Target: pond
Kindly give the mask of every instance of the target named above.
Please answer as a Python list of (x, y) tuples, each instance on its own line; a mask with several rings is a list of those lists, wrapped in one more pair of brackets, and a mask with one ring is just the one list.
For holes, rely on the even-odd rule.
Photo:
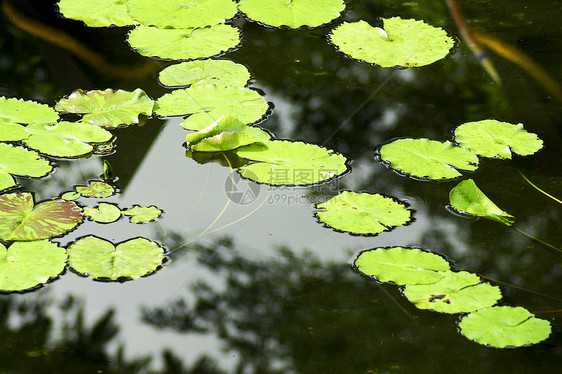
[[(185, 146), (188, 132), (181, 125), (185, 116), (140, 116), (140, 123), (111, 130), (113, 141), (106, 149), (78, 158), (49, 157), (55, 170), (43, 178), (16, 177), (18, 185), (1, 193), (32, 192), (36, 203), (56, 198), (92, 181), (110, 180), (116, 191), (108, 198), (79, 197), (75, 202), (82, 208), (109, 202), (123, 210), (136, 206), (160, 208), (162, 216), (138, 225), (125, 216), (107, 225), (87, 219), (70, 232), (50, 239), (66, 249), (81, 238), (93, 235), (115, 244), (141, 237), (159, 244), (166, 252), (162, 265), (135, 280), (96, 281), (67, 266), (61, 275), (27, 292), (0, 293), (0, 373), (432, 373), (557, 372), (562, 362), (561, 314), (562, 310), (561, 205), (534, 188), (522, 175), (546, 193), (562, 198), (562, 104), (556, 93), (562, 72), (561, 1), (459, 1), (466, 24), (502, 43), (488, 46), (485, 51), (502, 82), (495, 81), (463, 40), (446, 2), (438, 0), (404, 2), (346, 0), (344, 15), (318, 28), (266, 27), (239, 14), (227, 23), (240, 28), (240, 44), (218, 58), (244, 65), (252, 75), (249, 85), (263, 96), (270, 108), (258, 125), (274, 137), (321, 146), (348, 158), (348, 170), (322, 183), (303, 186), (276, 186), (240, 178), (238, 158), (234, 153), (193, 152)], [(157, 73), (171, 61), (140, 56), (125, 42), (130, 27), (93, 28), (59, 15), (54, 1), (4, 1), (0, 35), (0, 96), (35, 101), (52, 106), (76, 90), (142, 90), (154, 101), (175, 89), (160, 85)], [(420, 248), (446, 259), (452, 270), (469, 272), (502, 291), (497, 306), (523, 307), (550, 324), (552, 332), (534, 344), (518, 347), (496, 348), (472, 341), (460, 333), (459, 322), (466, 312), (443, 313), (419, 308), (405, 297), (405, 287), (366, 276), (353, 264), (363, 251), (386, 247)], [(478, 170), (462, 172), (462, 177), (435, 181), (405, 176), (381, 162), (380, 147), (399, 138), (427, 138), (441, 142), (452, 141), (455, 128), (460, 124), (487, 119), (521, 124), (545, 143), (536, 154), (505, 159), (480, 157)], [(423, 67), (385, 68), (350, 58), (329, 41), (328, 34), (341, 23), (364, 20), (372, 24), (397, 16), (444, 28), (460, 40), (449, 55)], [(404, 205), (412, 212), (412, 221), (375, 235), (352, 235), (319, 222), (317, 206), (343, 191), (380, 194)], [(467, 217), (449, 209), (449, 192), (463, 180), (472, 179), (487, 197), (516, 220), (512, 227), (486, 218)], [(537, 68), (556, 81), (550, 87)], [(77, 121), (80, 115), (64, 114), (64, 120)], [(430, 303), (445, 296), (432, 294)]]

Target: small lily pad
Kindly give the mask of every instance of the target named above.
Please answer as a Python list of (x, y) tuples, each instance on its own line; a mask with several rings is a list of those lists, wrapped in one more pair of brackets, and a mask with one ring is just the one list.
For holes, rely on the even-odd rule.
[(344, 0), (269, 0), (265, 1), (261, 0), (240, 0), (239, 5), (239, 9), (247, 15), (251, 19), (266, 25), (277, 27), (283, 26), (287, 26), (291, 28), (298, 28), (302, 26), (317, 27), (327, 23), (338, 17), (345, 8)]
[(133, 207), (122, 211), (122, 214), (129, 216), (131, 223), (145, 223), (157, 220), (161, 215), (162, 211), (155, 206), (144, 207), (138, 206)]
[(108, 241), (91, 235), (79, 239), (68, 246), (67, 250), (69, 258), (68, 261), (70, 267), (77, 272), (96, 279), (106, 279), (114, 281), (124, 279), (135, 279), (155, 271), (162, 264), (164, 257), (164, 251), (162, 247), (156, 243), (144, 238), (135, 238), (121, 243), (116, 246)]
[(31, 242), (13, 242), (8, 249), (0, 243), (0, 292), (25, 291), (46, 283), (51, 279), (55, 278), (63, 272), (66, 265), (67, 255), (65, 249), (52, 242), (45, 240), (39, 240)]
[(442, 142), (422, 138), (420, 139), (399, 139), (382, 146), (379, 151), (380, 159), (391, 168), (401, 173), (408, 175), (412, 177), (436, 180), (443, 179), (450, 179), (459, 177), (461, 174), (457, 169), (473, 171), (478, 168), (478, 157), (470, 151), (454, 146), (454, 144), (448, 141)]
[(441, 280), (450, 269), (449, 263), (442, 257), (438, 255), (424, 251), (418, 248), (390, 247), (385, 248), (377, 248), (361, 252), (358, 256), (354, 263), (355, 267), (362, 273), (370, 277), (374, 277), (381, 282), (392, 282), (398, 285), (403, 285), (432, 284)]
[(428, 25), (422, 21), (411, 19), (402, 19), (398, 16), (393, 18), (383, 19), (384, 28), (373, 27), (364, 21), (352, 22), (345, 22), (331, 31), (330, 40), (343, 52), (353, 58), (376, 64), (383, 67), (392, 67), (396, 66), (407, 67), (417, 67), (430, 64), (447, 56), (450, 50), (455, 44), (455, 40), (447, 34), (445, 30)]
[(84, 215), (92, 220), (96, 222), (103, 223), (111, 223), (117, 221), (121, 216), (121, 211), (116, 205), (107, 203), (99, 203), (98, 207), (93, 208), (89, 207), (84, 207)]
[(239, 148), (236, 152), (238, 156), (255, 162), (240, 168), (239, 172), (241, 176), (258, 182), (274, 185), (307, 185), (314, 184), (331, 179), (346, 172), (348, 169), (346, 157), (326, 148), (302, 142), (295, 142), (274, 140), (263, 145), (255, 144)]
[(235, 63), (229, 60), (214, 60), (208, 59), (206, 60), (200, 60), (184, 62), (169, 66), (160, 71), (158, 76), (160, 83), (166, 86), (171, 87), (194, 85), (214, 85), (240, 87), (244, 87), (248, 82), (250, 78), (250, 74), (248, 70), (244, 65)]
[(0, 195), (0, 240), (17, 241), (28, 241), (39, 240), (61, 235), (71, 230), (81, 223), (83, 218), (83, 211), (77, 204), (71, 201), (59, 200), (50, 200), (35, 205), (32, 194), (25, 192)]
[(30, 177), (42, 177), (48, 174), (54, 168), (50, 165), (49, 161), (41, 157), (37, 152), (31, 151), (22, 147), (18, 147), (8, 144), (0, 143), (0, 191), (12, 187), (16, 186), (15, 180), (13, 179), (12, 175), (16, 175)]
[(86, 25), (91, 27), (120, 26), (126, 26), (138, 23), (130, 17), (127, 10), (127, 1), (119, 0), (59, 0), (58, 5), (60, 13), (67, 18), (83, 21)]
[(131, 92), (120, 90), (115, 91), (111, 89), (101, 90), (93, 90), (85, 92), (79, 89), (75, 91), (66, 98), (61, 99), (56, 105), (56, 109), (61, 112), (85, 114), (80, 121), (101, 127), (114, 128), (120, 125), (126, 125), (139, 123), (139, 114), (150, 116), (152, 113), (154, 103), (143, 90), (137, 89)]
[(519, 347), (538, 343), (548, 338), (551, 332), (551, 326), (549, 321), (537, 318), (530, 312), (522, 307), (496, 306), (471, 313), (463, 317), (459, 324), (460, 332), (467, 338), (481, 344), (499, 348), (512, 347)]
[(138, 26), (129, 32), (128, 39), (130, 46), (143, 56), (156, 57), (164, 59), (187, 60), (217, 56), (237, 46), (240, 42), (239, 35), (239, 29), (229, 25), (219, 24), (213, 26), (204, 28), (170, 29), (159, 29), (154, 27)]
[(115, 189), (109, 184), (104, 182), (98, 181), (89, 181), (88, 186), (76, 186), (75, 189), (77, 193), (84, 197), (95, 198), (103, 198), (111, 196), (115, 193)]
[[(0, 124), (4, 123), (5, 124), (53, 124), (59, 119), (59, 115), (54, 109), (47, 105), (15, 98), (0, 97)], [(2, 129), (0, 140), (7, 141), (11, 141), (10, 139), (6, 139), (5, 136), (6, 131)], [(21, 139), (13, 139), (17, 141)]]
[(449, 192), (450, 203), (453, 209), (462, 214), (467, 214), (490, 219), (500, 222), (510, 227), (515, 221), (516, 218), (502, 210), (489, 199), (476, 185), (472, 178), (461, 182)]
[(315, 213), (319, 220), (329, 226), (338, 230), (354, 234), (375, 235), (406, 224), (412, 220), (412, 211), (407, 209), (405, 204), (379, 194), (359, 193), (345, 191), (323, 203), (315, 207), (320, 210)]
[(430, 309), (439, 312), (452, 314), (457, 313), (470, 312), (489, 307), (495, 304), (502, 296), (499, 287), (484, 283), (477, 275), (465, 271), (457, 272), (448, 271), (443, 278), (434, 284), (422, 285), (406, 285), (403, 291), (404, 296), (415, 305), (418, 309)]
[(455, 139), (461, 147), (466, 148), (475, 153), (484, 157), (495, 157), (505, 159), (511, 159), (512, 152), (524, 156), (534, 154), (543, 147), (543, 142), (536, 134), (527, 132), (520, 123), (516, 125), (510, 123), (493, 120), (483, 120), (475, 122), (468, 122), (458, 126), (454, 131)]

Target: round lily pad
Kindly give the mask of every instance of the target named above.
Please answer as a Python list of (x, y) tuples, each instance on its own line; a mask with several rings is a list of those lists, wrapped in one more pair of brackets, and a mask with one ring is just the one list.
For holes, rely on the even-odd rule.
[(244, 65), (235, 63), (229, 60), (214, 60), (208, 59), (206, 60), (200, 60), (184, 62), (168, 66), (159, 72), (159, 80), (164, 86), (172, 87), (194, 85), (205, 85), (214, 84), (212, 85), (243, 87), (247, 84), (250, 78), (250, 74), (248, 70)]
[(41, 157), (37, 152), (21, 147), (17, 147), (10, 144), (0, 143), (0, 191), (17, 185), (11, 175), (15, 175), (33, 177), (42, 177), (48, 174), (53, 168), (49, 162), (49, 161)]
[(476, 341), (477, 343), (499, 348), (512, 347), (519, 347), (538, 343), (548, 338), (551, 332), (551, 326), (549, 321), (537, 318), (530, 312), (522, 307), (496, 306), (471, 313), (463, 317), (459, 323), (460, 332), (468, 339)]
[(68, 261), (70, 267), (77, 272), (96, 279), (118, 280), (129, 279), (135, 279), (155, 271), (162, 264), (164, 257), (164, 251), (162, 247), (156, 243), (144, 238), (139, 238), (131, 239), (116, 245), (103, 239), (91, 235), (79, 239), (68, 246), (67, 250), (69, 258)]
[(31, 242), (13, 242), (8, 249), (0, 243), (0, 292), (21, 291), (29, 290), (43, 284), (56, 277), (63, 272), (66, 264), (67, 256), (65, 249), (47, 240), (40, 240)]
[(383, 196), (379, 194), (359, 193), (345, 191), (323, 203), (315, 207), (320, 210), (315, 213), (319, 221), (335, 229), (353, 234), (374, 235), (381, 233), (406, 224), (412, 220), (412, 211), (407, 209), (405, 204), (398, 201), (392, 198)]
[(120, 26), (125, 26), (132, 25), (136, 23), (129, 15), (127, 11), (127, 1), (119, 0), (59, 0), (58, 5), (60, 13), (67, 18), (83, 21), (86, 25), (91, 27)]
[(138, 206), (133, 207), (122, 211), (122, 214), (129, 216), (130, 222), (135, 223), (145, 223), (157, 220), (161, 215), (163, 211), (155, 206), (144, 207)]
[(515, 124), (490, 119), (474, 122), (469, 122), (459, 125), (454, 132), (455, 140), (461, 147), (466, 148), (475, 153), (484, 157), (495, 157), (503, 159), (511, 159), (512, 152), (524, 156), (534, 154), (543, 147), (543, 142), (536, 134), (527, 132), (523, 127), (523, 124)]
[(370, 277), (374, 277), (381, 282), (392, 282), (398, 285), (432, 284), (437, 282), (442, 279), (450, 268), (449, 263), (441, 256), (415, 248), (393, 247), (388, 247), (384, 248), (377, 248), (361, 252), (358, 256), (354, 263), (355, 267), (362, 273)]
[(455, 40), (447, 34), (445, 30), (428, 25), (422, 21), (411, 19), (402, 19), (398, 16), (393, 18), (383, 19), (383, 28), (373, 27), (364, 21), (352, 22), (345, 22), (331, 31), (330, 38), (331, 42), (337, 46), (339, 50), (356, 59), (376, 64), (383, 67), (392, 67), (396, 66), (407, 67), (417, 67), (430, 64), (447, 56), (450, 50), (455, 44)]
[[(24, 124), (53, 124), (59, 119), (59, 115), (54, 109), (47, 105), (15, 98), (0, 97), (0, 123), (13, 124), (19, 123)], [(4, 133), (0, 137), (3, 141), (8, 141), (8, 139), (4, 139)], [(17, 141), (21, 139), (13, 139)]]
[(87, 186), (76, 186), (75, 189), (77, 193), (84, 197), (93, 198), (103, 198), (111, 196), (115, 193), (115, 189), (109, 184), (105, 182), (97, 181), (89, 181)]
[(117, 221), (121, 216), (121, 211), (116, 205), (107, 203), (100, 203), (96, 208), (84, 207), (84, 215), (88, 217), (92, 220), (96, 222), (103, 223), (111, 223)]

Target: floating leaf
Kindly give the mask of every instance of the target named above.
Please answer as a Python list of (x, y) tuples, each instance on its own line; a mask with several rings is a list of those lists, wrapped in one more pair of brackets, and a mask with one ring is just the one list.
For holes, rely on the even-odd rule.
[(75, 189), (77, 193), (84, 197), (97, 198), (104, 198), (112, 195), (116, 192), (113, 187), (107, 183), (99, 181), (89, 181), (88, 186), (76, 186)]
[[(29, 101), (13, 98), (0, 97), (0, 124), (13, 124), (17, 123), (26, 124), (51, 124), (57, 122), (59, 115), (54, 109), (44, 104), (40, 104), (33, 101)], [(10, 141), (9, 139), (5, 139), (5, 128), (2, 128), (2, 135), (0, 135), (0, 140), (6, 141)], [(17, 141), (21, 139), (13, 139)]]
[(7, 250), (4, 245), (0, 244), (0, 291), (21, 291), (28, 290), (45, 283), (61, 274), (65, 268), (67, 257), (65, 249), (47, 240), (41, 240), (30, 242), (13, 242)]
[(460, 146), (484, 157), (495, 157), (507, 159), (511, 159), (511, 152), (524, 156), (533, 154), (543, 147), (543, 142), (536, 134), (527, 132), (520, 123), (516, 125), (495, 120), (483, 120), (475, 122), (468, 122), (458, 126), (454, 132), (456, 142), (458, 142)]
[(102, 27), (114, 25), (119, 26), (125, 26), (137, 24), (129, 15), (127, 11), (127, 1), (119, 0), (59, 0), (58, 7), (62, 15), (67, 18), (83, 21), (87, 26), (94, 27)]
[(155, 113), (161, 116), (190, 115), (182, 124), (184, 128), (191, 130), (201, 130), (210, 125), (224, 115), (230, 115), (247, 124), (260, 120), (266, 113), (269, 107), (263, 96), (254, 90), (242, 87), (195, 86), (185, 89), (179, 89), (164, 95), (156, 101)]
[(383, 19), (384, 28), (373, 27), (364, 21), (352, 22), (345, 22), (331, 31), (330, 40), (343, 52), (353, 58), (386, 67), (400, 66), (405, 67), (416, 67), (430, 64), (445, 57), (455, 44), (455, 40), (446, 34), (445, 30), (428, 25), (422, 21), (397, 17)]
[(32, 194), (27, 193), (16, 193), (0, 195), (0, 240), (17, 241), (27, 241), (38, 240), (61, 235), (72, 229), (82, 221), (83, 217), (83, 211), (77, 204), (71, 201), (59, 200), (51, 200), (43, 202), (35, 206)]
[(136, 0), (128, 2), (128, 9), (131, 16), (145, 26), (154, 26), (161, 29), (168, 28), (184, 29), (189, 28), (203, 27), (222, 23), (226, 20), (232, 18), (237, 12), (236, 4), (231, 0), (159, 0), (156, 2), (153, 0)]
[(472, 171), (477, 169), (478, 165), (478, 157), (467, 150), (455, 146), (450, 141), (442, 142), (422, 138), (420, 139), (399, 139), (384, 145), (380, 149), (380, 158), (392, 168), (399, 172), (407, 174), (413, 177), (435, 179), (450, 179), (462, 176), (456, 169), (468, 170)]
[(298, 28), (302, 26), (317, 27), (327, 23), (338, 17), (345, 8), (345, 3), (341, 0), (270, 0), (266, 1), (260, 0), (240, 0), (239, 5), (239, 9), (252, 19), (263, 24), (276, 27), (285, 26), (292, 28)]
[(143, 90), (137, 89), (131, 92), (128, 91), (107, 89), (103, 91), (99, 90), (93, 90), (85, 92), (79, 88), (66, 98), (60, 99), (55, 108), (59, 111), (63, 112), (85, 114), (81, 121), (96, 126), (114, 128), (122, 124), (128, 125), (139, 122), (139, 114), (150, 116), (152, 113), (154, 103)]
[(61, 199), (66, 200), (75, 200), (81, 197), (82, 196), (78, 193), (74, 191), (68, 191), (70, 192), (66, 192), (61, 195)]
[(457, 211), (462, 214), (468, 214), (486, 218), (500, 222), (510, 227), (515, 222), (515, 218), (502, 210), (497, 206), (478, 188), (472, 178), (461, 182), (449, 192), (450, 205)]
[(121, 211), (118, 207), (113, 204), (105, 203), (100, 203), (96, 208), (86, 207), (84, 209), (84, 215), (88, 217), (94, 221), (101, 223), (111, 223), (117, 221), (121, 216)]
[(163, 85), (171, 87), (194, 85), (208, 85), (210, 84), (224, 86), (244, 87), (248, 82), (250, 78), (250, 74), (248, 70), (244, 65), (235, 63), (229, 60), (201, 60), (185, 62), (169, 66), (160, 71), (159, 76), (159, 80)]
[(241, 176), (262, 183), (277, 185), (307, 185), (325, 181), (342, 174), (348, 170), (347, 163), (347, 158), (328, 149), (316, 145), (301, 142), (281, 141), (269, 141), (264, 145), (255, 144), (239, 148), (236, 152), (239, 156), (256, 162), (239, 169)]
[(130, 222), (135, 223), (146, 223), (152, 221), (154, 221), (160, 217), (163, 212), (155, 206), (144, 207), (136, 206), (133, 207), (122, 211), (122, 214), (130, 216)]
[(438, 312), (454, 314), (455, 313), (470, 312), (492, 306), (501, 298), (501, 292), (499, 287), (493, 286), (488, 283), (482, 283), (482, 280), (475, 274), (463, 271), (459, 272), (448, 271), (444, 275), (443, 279), (433, 284), (423, 285), (406, 285), (403, 291), (404, 296), (416, 306), (420, 309), (430, 309)]
[(499, 348), (512, 347), (519, 347), (538, 343), (548, 338), (551, 332), (551, 326), (549, 321), (537, 318), (531, 313), (523, 307), (519, 307), (497, 306), (477, 311), (469, 314), (463, 317), (459, 324), (460, 331), (465, 337), (478, 343)]
[(110, 242), (90, 235), (79, 239), (67, 247), (69, 266), (77, 272), (91, 277), (95, 279), (101, 279), (118, 280), (122, 278), (131, 279), (135, 279), (153, 272), (161, 265), (164, 258), (164, 250), (156, 243), (144, 238), (135, 238), (121, 243), (115, 246)]
[(11, 174), (15, 175), (33, 177), (42, 177), (48, 174), (52, 169), (52, 167), (47, 160), (43, 158), (36, 152), (28, 150), (22, 147), (18, 147), (8, 144), (0, 143), (0, 191), (15, 186), (16, 184)]
[(186, 135), (187, 144), (192, 150), (202, 152), (208, 152), (229, 151), (247, 145), (255, 143), (262, 143), (266, 142), (270, 139), (270, 135), (265, 131), (259, 128), (246, 125), (230, 115), (225, 115), (215, 122), (206, 128), (197, 132)]
[(128, 41), (131, 47), (144, 56), (157, 57), (165, 59), (186, 60), (211, 57), (216, 56), (229, 50), (236, 47), (240, 41), (239, 36), (239, 30), (233, 26), (222, 24), (218, 24), (207, 28), (185, 29), (159, 29), (154, 27), (138, 26), (128, 33)]
[(387, 248), (377, 248), (361, 252), (354, 263), (355, 267), (362, 273), (368, 276), (373, 277), (382, 282), (393, 282), (399, 285), (433, 284), (442, 279), (450, 268), (449, 263), (442, 257), (438, 255), (424, 251), (418, 248), (389, 247)]
[(338, 230), (355, 234), (360, 234), (375, 235), (384, 231), (389, 231), (395, 227), (403, 225), (411, 221), (412, 211), (407, 209), (405, 205), (391, 198), (377, 194), (361, 193), (360, 194), (348, 191), (345, 191), (325, 202), (316, 206), (319, 210), (315, 214), (320, 221)]

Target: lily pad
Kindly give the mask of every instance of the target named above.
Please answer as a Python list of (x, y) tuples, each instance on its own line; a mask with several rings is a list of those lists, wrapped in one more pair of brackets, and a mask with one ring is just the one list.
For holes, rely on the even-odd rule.
[(121, 216), (121, 211), (116, 205), (107, 203), (100, 203), (96, 208), (84, 207), (84, 215), (89, 218), (96, 222), (103, 223), (111, 223), (117, 221)]
[(369, 63), (373, 63), (383, 67), (392, 67), (396, 66), (407, 67), (417, 67), (427, 65), (444, 58), (455, 44), (455, 40), (447, 34), (445, 30), (428, 25), (422, 21), (411, 19), (402, 19), (398, 16), (393, 18), (383, 19), (384, 28), (373, 27), (364, 21), (352, 22), (345, 22), (331, 31), (330, 38), (331, 42), (337, 46), (339, 50), (355, 59), (362, 60)]
[(63, 112), (85, 114), (80, 121), (101, 127), (115, 128), (119, 125), (126, 124), (124, 125), (139, 123), (139, 114), (150, 116), (152, 113), (154, 103), (143, 90), (137, 89), (131, 92), (128, 91), (107, 89), (103, 91), (99, 90), (93, 90), (85, 92), (79, 89), (75, 91), (67, 98), (60, 99), (56, 106), (56, 110)]
[(457, 169), (473, 171), (478, 168), (478, 157), (470, 151), (454, 146), (454, 144), (448, 141), (442, 142), (422, 138), (420, 139), (399, 139), (382, 146), (379, 151), (380, 159), (389, 166), (399, 172), (417, 178), (423, 178), (436, 180), (457, 178), (462, 175)]
[(162, 211), (155, 206), (144, 207), (138, 206), (133, 207), (122, 211), (122, 214), (125, 215), (130, 216), (130, 222), (135, 223), (145, 223), (157, 220), (161, 215)]
[(185, 89), (178, 89), (162, 96), (156, 102), (155, 113), (161, 116), (192, 115), (181, 124), (185, 129), (194, 130), (202, 130), (216, 121), (223, 115), (231, 115), (243, 123), (248, 124), (258, 121), (268, 112), (269, 105), (258, 92), (249, 88), (241, 87), (196, 86)]
[(265, 145), (255, 144), (239, 148), (236, 152), (238, 156), (255, 162), (239, 169), (241, 176), (258, 182), (274, 185), (307, 185), (314, 184), (331, 179), (346, 172), (348, 168), (347, 163), (348, 159), (342, 155), (336, 153), (332, 150), (312, 144), (297, 142), (275, 140), (266, 143)]
[(18, 147), (8, 144), (0, 143), (0, 191), (12, 187), (17, 186), (12, 176), (13, 175), (32, 177), (42, 177), (48, 174), (53, 168), (47, 160), (43, 158), (36, 152), (28, 150), (22, 147)]
[(88, 186), (76, 186), (75, 189), (77, 193), (84, 197), (95, 198), (103, 198), (111, 196), (115, 193), (115, 189), (109, 184), (104, 182), (98, 181), (89, 181)]
[(345, 3), (341, 0), (272, 0), (265, 1), (260, 0), (240, 0), (239, 5), (239, 9), (247, 15), (251, 19), (266, 25), (277, 27), (283, 26), (287, 26), (291, 28), (298, 28), (302, 26), (317, 27), (327, 23), (338, 17), (345, 8)]
[(472, 273), (463, 271), (459, 272), (448, 271), (444, 275), (443, 279), (433, 284), (423, 285), (406, 285), (403, 291), (404, 296), (415, 305), (418, 309), (430, 309), (438, 312), (454, 314), (459, 313), (470, 312), (489, 307), (495, 304), (502, 296), (499, 287), (490, 285), (489, 283), (482, 283), (482, 279)]
[(338, 230), (354, 234), (375, 235), (406, 224), (412, 220), (412, 211), (407, 209), (406, 205), (394, 199), (377, 194), (361, 193), (360, 194), (348, 191), (344, 191), (338, 195), (333, 197), (324, 203), (316, 205), (316, 208), (321, 210), (315, 213), (318, 219), (325, 224)]
[(450, 205), (457, 211), (462, 214), (467, 214), (490, 219), (500, 222), (510, 227), (515, 221), (516, 218), (502, 210), (489, 199), (476, 185), (472, 178), (461, 182), (449, 192)]
[(248, 70), (244, 65), (235, 63), (229, 60), (207, 60), (190, 61), (172, 65), (165, 68), (158, 73), (159, 81), (165, 86), (172, 87), (194, 85), (208, 85), (210, 84), (224, 86), (244, 87), (248, 82), (250, 78), (250, 74)]
[(88, 276), (97, 279), (119, 280), (124, 279), (135, 279), (155, 271), (162, 264), (164, 257), (164, 249), (156, 243), (144, 238), (135, 238), (121, 243), (115, 246), (110, 242), (100, 238), (91, 235), (79, 239), (68, 246), (67, 250), (69, 258), (68, 261), (70, 267), (77, 272)]
[(527, 132), (524, 128), (522, 124), (514, 124), (492, 120), (483, 120), (475, 122), (468, 122), (458, 126), (454, 132), (455, 139), (461, 147), (466, 148), (475, 153), (484, 157), (495, 157), (505, 159), (511, 159), (512, 152), (524, 156), (534, 154), (543, 147), (543, 142), (536, 134)]
[(231, 0), (192, 0), (188, 1), (182, 0), (134, 0), (127, 3), (130, 16), (145, 26), (154, 26), (161, 29), (168, 28), (173, 28), (180, 29), (202, 27), (222, 23), (228, 19), (232, 18), (237, 12), (236, 3)]
[(377, 248), (361, 252), (358, 256), (354, 263), (355, 267), (362, 273), (370, 277), (374, 277), (381, 282), (392, 282), (398, 285), (402, 285), (433, 284), (441, 280), (450, 269), (449, 263), (441, 256), (415, 248), (393, 247)]
[(259, 128), (246, 125), (230, 115), (225, 115), (215, 122), (206, 128), (197, 132), (186, 135), (186, 140), (190, 149), (200, 152), (210, 152), (227, 151), (251, 144), (256, 143), (264, 143), (270, 140), (270, 135), (265, 131)]
[(549, 321), (537, 318), (530, 312), (522, 307), (496, 306), (471, 313), (463, 317), (459, 324), (460, 331), (466, 338), (476, 341), (477, 343), (499, 348), (512, 347), (519, 347), (538, 343), (548, 338), (551, 332), (551, 326)]
[(239, 29), (229, 25), (220, 24), (205, 28), (169, 29), (159, 29), (154, 27), (138, 26), (129, 32), (128, 39), (130, 46), (143, 56), (156, 57), (166, 59), (183, 60), (187, 60), (217, 56), (237, 46), (240, 42), (239, 35)]
[(127, 1), (119, 0), (59, 0), (58, 5), (60, 13), (67, 18), (83, 21), (86, 25), (91, 27), (120, 26), (126, 26), (138, 23), (130, 17), (127, 10)]
[(0, 243), (0, 292), (22, 291), (29, 290), (45, 283), (61, 274), (65, 269), (67, 257), (66, 250), (58, 245), (47, 240), (41, 240), (30, 242), (13, 242), (8, 249)]
[(39, 240), (61, 235), (75, 228), (83, 220), (83, 211), (77, 204), (71, 201), (59, 200), (50, 200), (34, 205), (34, 200), (32, 194), (25, 192), (0, 195), (0, 240), (17, 241), (28, 241)]
[[(0, 97), (0, 124), (13, 124), (17, 123), (24, 124), (51, 124), (57, 122), (59, 115), (54, 109), (47, 105), (38, 103), (33, 101), (27, 101), (15, 98)], [(11, 139), (6, 139), (6, 128), (2, 128), (0, 140), (7, 141), (11, 141)], [(12, 139), (15, 141), (21, 139)]]

